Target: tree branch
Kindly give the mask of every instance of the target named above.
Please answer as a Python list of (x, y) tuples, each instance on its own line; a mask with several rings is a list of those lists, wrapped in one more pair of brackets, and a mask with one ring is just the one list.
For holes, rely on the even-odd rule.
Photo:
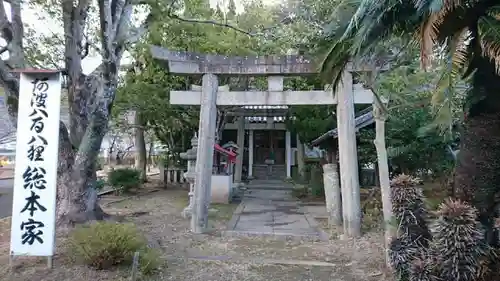
[[(219, 22), (214, 20), (192, 19), (185, 18), (175, 14), (169, 11), (168, 17), (184, 22), (192, 23), (205, 24), (210, 24), (214, 25), (228, 28), (247, 35), (252, 37), (265, 35), (265, 32), (276, 28), (280, 25), (276, 25), (264, 28), (257, 32), (252, 32), (245, 30), (233, 25), (229, 24), (225, 22)], [(292, 22), (289, 18), (285, 18), (278, 24), (287, 24)], [(273, 37), (277, 37), (272, 34), (268, 34)]]
[(0, 135), (0, 144), (6, 144), (15, 141), (16, 137), (16, 135), (15, 131), (8, 131), (8, 132), (1, 134)]

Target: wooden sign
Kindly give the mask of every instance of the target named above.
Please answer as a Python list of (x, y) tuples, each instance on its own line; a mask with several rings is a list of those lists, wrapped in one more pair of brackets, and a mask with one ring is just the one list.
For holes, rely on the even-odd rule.
[(55, 233), (56, 186), (58, 155), (61, 89), (61, 74), (57, 72), (21, 72), (20, 77), (20, 85), (15, 166), (10, 251), (12, 256), (50, 256), (54, 255)]

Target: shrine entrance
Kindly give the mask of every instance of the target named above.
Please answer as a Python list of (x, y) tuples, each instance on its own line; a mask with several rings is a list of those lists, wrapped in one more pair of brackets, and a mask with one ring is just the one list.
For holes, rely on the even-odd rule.
[(253, 164), (258, 165), (274, 164), (275, 165), (285, 165), (286, 159), (286, 152), (285, 131), (275, 130), (254, 130), (254, 147), (253, 151), (254, 153), (253, 157), (254, 161)]
[[(344, 211), (345, 220), (349, 225), (353, 225), (354, 232), (359, 232), (361, 217), (356, 140), (356, 131), (354, 121), (354, 104), (372, 104), (374, 100), (372, 91), (364, 89), (354, 91), (352, 73), (366, 71), (372, 68), (348, 64), (337, 87), (335, 92), (326, 84), (324, 89), (305, 91), (291, 91), (283, 89), (283, 80), (287, 76), (317, 75), (317, 68), (312, 61), (301, 55), (287, 56), (259, 56), (229, 57), (221, 55), (210, 55), (168, 50), (157, 46), (151, 46), (152, 57), (165, 64), (170, 73), (181, 75), (202, 76), (202, 85), (185, 91), (170, 91), (170, 103), (178, 105), (200, 105), (200, 117), (194, 191), (194, 206), (191, 219), (192, 232), (201, 233), (206, 231), (211, 192), (219, 187), (211, 185), (214, 147), (217, 118), (217, 106), (241, 107), (234, 112), (238, 116), (234, 125), (237, 130), (238, 147), (244, 149), (247, 129), (249, 134), (248, 157), (252, 168), (254, 161), (263, 162), (271, 156), (278, 162), (285, 162), (287, 178), (291, 176), (292, 136), (284, 124), (275, 124), (272, 119), (266, 124), (250, 124), (246, 116), (273, 116), (273, 110), (260, 110), (248, 109), (249, 106), (278, 106), (278, 110), (295, 105), (327, 105), (338, 104), (336, 115), (337, 119), (342, 190), (346, 190), (348, 195), (342, 197), (342, 205), (350, 207)], [(267, 76), (268, 88), (262, 91), (231, 91), (227, 85), (220, 87), (217, 75), (232, 76)], [(237, 159), (234, 178), (235, 183), (241, 181), (244, 153), (239, 153)], [(283, 153), (283, 131), (284, 133), (285, 152)], [(257, 138), (260, 144), (258, 148), (254, 143)]]

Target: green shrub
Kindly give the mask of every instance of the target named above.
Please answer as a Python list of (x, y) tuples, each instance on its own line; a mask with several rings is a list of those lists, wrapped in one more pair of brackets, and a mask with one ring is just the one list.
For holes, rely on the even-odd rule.
[(108, 182), (114, 189), (118, 193), (128, 193), (131, 189), (139, 187), (141, 183), (140, 175), (140, 171), (130, 168), (124, 168), (122, 169), (117, 169), (113, 170), (108, 173)]
[(311, 176), (310, 181), (311, 192), (313, 196), (318, 197), (323, 197), (324, 195), (323, 175), (322, 171), (320, 167), (316, 165), (312, 165), (311, 168), (310, 172)]
[(103, 190), (104, 186), (106, 185), (106, 181), (102, 179), (97, 179), (96, 182), (96, 190), (100, 191)]
[(147, 242), (143, 235), (141, 235), (135, 226), (131, 224), (124, 224), (109, 222), (97, 222), (92, 224), (78, 227), (71, 233), (69, 240), (69, 249), (73, 255), (74, 261), (82, 263), (99, 270), (106, 269), (119, 265), (131, 265), (133, 258), (135, 252), (139, 252), (139, 263), (142, 274), (149, 274), (155, 271), (160, 265), (159, 256), (158, 252), (153, 249), (147, 247)]

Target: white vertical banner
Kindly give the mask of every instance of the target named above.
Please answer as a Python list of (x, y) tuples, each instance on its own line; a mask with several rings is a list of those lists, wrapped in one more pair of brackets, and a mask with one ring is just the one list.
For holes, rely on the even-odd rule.
[(55, 236), (56, 186), (58, 156), (61, 86), (61, 73), (53, 71), (20, 72), (19, 106), (18, 113), (16, 153), (11, 230), (11, 255), (44, 256), (52, 256), (54, 252)]

